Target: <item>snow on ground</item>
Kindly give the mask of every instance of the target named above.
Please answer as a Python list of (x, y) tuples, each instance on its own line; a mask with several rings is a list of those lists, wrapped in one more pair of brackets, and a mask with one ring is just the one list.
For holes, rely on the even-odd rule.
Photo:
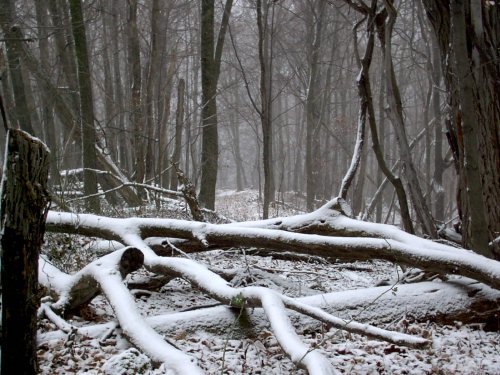
[[(429, 322), (398, 327), (402, 331), (433, 338), (434, 344), (431, 349), (419, 350), (405, 348), (332, 329), (296, 327), (306, 344), (320, 349), (339, 371), (348, 374), (500, 374), (500, 332), (484, 332), (480, 326), (440, 326)], [(344, 264), (313, 261), (296, 261), (275, 259), (271, 256), (258, 256), (246, 254), (241, 248), (227, 251), (215, 251), (190, 256), (211, 268), (229, 273), (236, 269), (245, 269), (230, 281), (234, 286), (255, 285), (270, 287), (292, 297), (318, 294), (372, 286), (381, 280), (396, 279), (401, 270), (390, 263), (378, 261), (357, 262)], [(45, 318), (39, 321), (39, 352), (40, 374), (106, 374), (110, 375), (137, 374), (159, 375), (169, 373), (162, 367), (158, 368), (149, 358), (131, 346), (118, 329), (96, 338), (79, 334), (53, 334), (57, 327)], [(248, 337), (243, 336), (234, 326), (223, 327), (222, 332), (194, 331), (180, 325), (166, 335), (166, 339), (175, 346), (198, 359), (199, 365), (209, 374), (306, 374), (303, 370), (297, 368), (282, 352), (268, 325)], [(148, 316), (172, 313), (200, 306), (211, 306), (217, 302), (195, 290), (184, 280), (173, 279), (156, 292), (136, 292), (136, 303), (143, 315)], [(224, 216), (240, 220), (258, 219), (258, 200), (255, 192), (226, 192), (218, 195), (217, 208)], [(113, 320), (113, 311), (103, 297), (99, 296), (77, 316), (73, 316), (69, 322), (76, 326), (104, 323)], [(57, 244), (47, 243), (54, 253), (58, 246), (73, 250), (84, 244), (86, 240), (79, 238), (76, 243), (63, 237)], [(274, 217), (295, 214), (300, 212), (278, 204), (274, 209)], [(141, 270), (129, 277), (129, 281), (145, 276), (146, 271)], [(72, 265), (67, 258), (62, 260), (69, 269)], [(48, 242), (55, 241), (53, 236)]]

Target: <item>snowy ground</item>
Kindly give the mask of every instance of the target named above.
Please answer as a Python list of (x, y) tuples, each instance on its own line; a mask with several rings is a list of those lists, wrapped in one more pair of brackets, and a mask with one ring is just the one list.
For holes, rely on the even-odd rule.
[[(317, 325), (316, 330), (307, 325), (297, 327), (305, 342), (320, 349), (343, 374), (500, 374), (500, 332), (484, 332), (479, 326), (438, 326), (431, 322), (398, 326), (397, 321), (390, 329), (398, 329), (433, 339), (434, 344), (431, 349), (421, 350), (409, 349), (355, 335), (343, 333)], [(381, 280), (397, 278), (400, 269), (386, 262), (373, 261), (344, 264), (321, 262), (279, 260), (268, 256), (247, 255), (240, 248), (228, 251), (215, 251), (194, 256), (199, 261), (214, 269), (228, 270), (241, 268), (247, 271), (231, 280), (234, 285), (254, 284), (274, 288), (292, 297), (310, 295), (372, 286)], [(188, 321), (169, 329), (165, 339), (198, 359), (199, 365), (209, 374), (305, 374), (303, 370), (298, 369), (283, 354), (270, 329), (264, 325), (245, 338), (234, 326), (223, 327), (223, 332), (190, 329)], [(41, 374), (164, 374), (162, 367), (158, 368), (144, 355), (130, 346), (117, 329), (95, 338), (90, 335), (67, 335), (57, 330), (54, 324), (43, 318), (39, 324), (39, 355)], [(189, 284), (179, 279), (174, 279), (157, 291), (150, 293), (137, 293), (137, 305), (145, 316), (151, 316), (189, 310), (195, 307), (215, 305), (215, 301), (193, 289)], [(219, 195), (217, 206), (219, 211), (227, 217), (239, 220), (258, 219), (258, 201), (255, 192), (232, 193), (226, 192)], [(76, 326), (103, 324), (113, 319), (113, 312), (103, 297), (98, 297), (77, 316), (73, 316), (70, 322)], [(59, 236), (58, 244), (48, 243), (46, 248), (76, 250), (85, 239), (73, 240)], [(288, 207), (276, 206), (274, 214), (282, 216), (298, 213)], [(74, 254), (66, 259), (68, 268), (82, 260)], [(140, 271), (130, 279), (139, 277), (146, 271)], [(259, 277), (265, 272), (269, 277)]]

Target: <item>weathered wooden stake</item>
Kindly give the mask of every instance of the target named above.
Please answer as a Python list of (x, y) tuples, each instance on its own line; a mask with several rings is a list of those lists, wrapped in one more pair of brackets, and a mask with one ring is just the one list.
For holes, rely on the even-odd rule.
[(47, 192), (47, 183), (49, 168), (49, 150), (41, 141), (20, 130), (8, 129), (6, 145), (7, 149), (0, 191), (1, 204), (0, 208), (1, 244), (2, 316), (2, 337), (1, 374), (37, 374), (36, 341), (36, 313), (39, 305), (38, 286), (38, 263), (39, 251), (43, 241), (46, 215), (48, 210), (49, 196)]

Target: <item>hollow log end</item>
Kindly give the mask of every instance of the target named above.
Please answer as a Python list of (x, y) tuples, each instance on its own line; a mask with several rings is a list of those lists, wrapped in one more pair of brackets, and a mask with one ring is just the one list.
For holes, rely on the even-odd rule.
[(120, 272), (123, 278), (128, 274), (142, 267), (144, 261), (144, 257), (143, 253), (139, 249), (132, 247), (125, 249), (122, 255), (119, 266)]

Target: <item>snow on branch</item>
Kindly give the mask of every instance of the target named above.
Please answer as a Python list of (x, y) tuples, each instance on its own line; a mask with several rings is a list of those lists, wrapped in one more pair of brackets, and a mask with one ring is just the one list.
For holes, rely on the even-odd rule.
[[(59, 277), (54, 276), (56, 289), (62, 291), (60, 300), (52, 306), (74, 306), (73, 292), (83, 283), (86, 296), (92, 296), (98, 285), (113, 306), (120, 324), (133, 343), (142, 349), (154, 359), (174, 366), (194, 366), (186, 355), (165, 351), (157, 352), (158, 345), (151, 346), (155, 333), (136, 311), (133, 299), (121, 281), (123, 275), (140, 265), (142, 257), (138, 257), (133, 267), (126, 268), (124, 272), (119, 272), (125, 252), (140, 252), (144, 258), (144, 266), (152, 273), (181, 277), (213, 298), (229, 306), (244, 308), (262, 307), (278, 341), (285, 352), (297, 365), (305, 368), (312, 374), (331, 374), (336, 373), (329, 362), (318, 352), (301, 341), (292, 325), (286, 312), (287, 308), (343, 330), (363, 334), (397, 344), (422, 348), (431, 344), (428, 340), (400, 333), (396, 333), (353, 321), (344, 321), (317, 307), (309, 306), (264, 287), (233, 288), (221, 277), (204, 266), (190, 259), (157, 256), (143, 239), (154, 236), (175, 237), (199, 241), (201, 248), (208, 245), (227, 246), (231, 244), (264, 246), (275, 249), (283, 249), (326, 256), (340, 256), (363, 259), (380, 257), (380, 253), (387, 258), (411, 254), (413, 250), (394, 240), (358, 238), (340, 238), (288, 232), (281, 230), (257, 228), (233, 225), (218, 225), (177, 220), (159, 219), (116, 219), (98, 216), (50, 212), (47, 221), (48, 230), (82, 234), (117, 240), (131, 247), (110, 254), (92, 263), (65, 282)], [(165, 343), (169, 350), (178, 350)], [(45, 283), (51, 277), (44, 277)], [(166, 357), (160, 353), (170, 353)]]
[[(224, 224), (220, 225), (169, 219), (130, 218), (126, 219), (110, 218), (87, 214), (78, 215), (69, 213), (49, 212), (47, 220), (47, 230), (102, 237), (106, 239), (121, 241), (133, 246), (137, 245), (123, 240), (135, 235), (139, 240), (151, 237), (170, 237), (186, 239), (200, 243), (199, 252), (215, 247), (219, 248), (230, 247), (235, 245), (266, 248), (278, 251), (291, 251), (304, 254), (355, 260), (382, 259), (443, 274), (456, 274), (472, 278), (500, 290), (500, 263), (464, 249), (458, 249), (408, 234), (389, 225), (368, 223), (348, 218), (325, 206), (313, 213), (301, 215), (292, 218), (272, 219), (266, 221)], [(323, 235), (290, 232), (290, 231), (307, 232), (314, 228)], [(335, 237), (330, 233), (340, 234), (358, 237)]]
[(153, 361), (163, 363), (177, 374), (202, 374), (203, 372), (195, 363), (194, 359), (166, 342), (145, 320), (138, 311), (133, 297), (123, 282), (123, 277), (142, 266), (144, 257), (141, 251), (132, 246), (116, 251), (92, 262), (72, 276), (64, 274), (60, 271), (55, 271), (55, 267), (49, 266), (42, 259), (40, 268), (43, 273), (40, 278), (40, 282), (50, 289), (53, 285), (60, 294), (58, 300), (48, 308), (46, 305), (43, 309), (45, 314), (53, 320), (58, 321), (58, 325), (66, 330), (71, 327), (55, 317), (51, 309), (62, 310), (70, 307), (75, 308), (77, 303), (87, 303), (89, 299), (96, 295), (99, 290), (103, 292), (113, 308), (121, 328), (130, 341), (150, 356)]

